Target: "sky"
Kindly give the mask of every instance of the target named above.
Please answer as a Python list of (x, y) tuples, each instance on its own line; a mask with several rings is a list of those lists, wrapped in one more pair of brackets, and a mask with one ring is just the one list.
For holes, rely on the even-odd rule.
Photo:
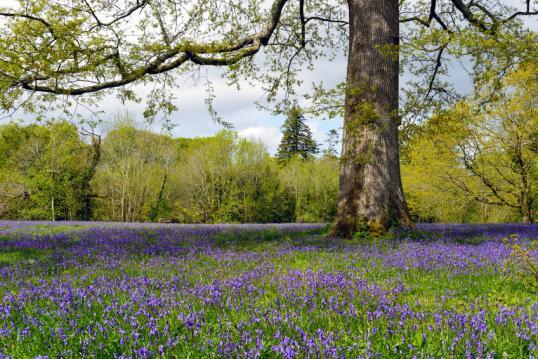
[[(208, 77), (213, 84), (215, 97), (214, 105), (219, 117), (233, 125), (233, 129), (238, 132), (239, 136), (262, 142), (271, 154), (275, 154), (281, 138), (281, 132), (280, 128), (285, 119), (285, 115), (274, 115), (270, 111), (258, 109), (255, 103), (263, 98), (263, 92), (260, 88), (252, 87), (241, 81), (241, 90), (228, 86), (225, 80), (221, 78), (219, 69), (209, 68)], [(220, 125), (215, 123), (209, 114), (205, 102), (207, 96), (204, 81), (195, 84), (185, 79), (185, 83), (175, 90), (177, 99), (173, 103), (179, 108), (171, 116), (171, 121), (175, 127), (172, 131), (173, 137), (197, 137), (210, 136), (224, 128)], [(346, 59), (342, 56), (331, 62), (325, 59), (317, 62), (314, 71), (301, 73), (301, 77), (304, 81), (306, 92), (310, 83), (322, 81), (329, 87), (345, 80), (346, 68)], [(135, 118), (141, 128), (149, 128), (157, 132), (162, 129), (158, 121), (151, 126), (145, 124), (142, 116), (145, 106), (143, 102), (139, 104), (133, 103), (123, 104), (113, 97), (108, 97), (101, 104), (100, 110), (105, 113), (104, 117), (111, 119), (119, 114), (127, 112)], [(307, 116), (305, 121), (310, 128), (314, 138), (323, 149), (329, 130), (336, 128), (341, 134), (342, 118), (326, 119)], [(460, 64), (454, 62), (450, 67), (450, 75), (453, 82), (458, 84), (458, 90), (465, 92), (470, 89), (470, 80)], [(144, 94), (149, 90), (139, 85), (136, 90), (138, 94)], [(409, 74), (404, 73), (400, 80), (403, 85), (409, 78)]]
[[(284, 120), (284, 116), (276, 116), (267, 111), (259, 110), (255, 104), (263, 95), (259, 88), (242, 83), (239, 91), (234, 87), (228, 87), (220, 75), (219, 69), (208, 68), (208, 77), (213, 83), (215, 96), (214, 107), (222, 119), (232, 124), (240, 136), (259, 141), (265, 144), (270, 153), (274, 154), (280, 141), (280, 128)], [(223, 128), (214, 122), (208, 112), (204, 101), (207, 97), (203, 81), (196, 85), (186, 79), (184, 83), (177, 89), (175, 105), (179, 108), (171, 116), (171, 121), (175, 126), (172, 132), (173, 137), (190, 137), (211, 136)], [(330, 86), (344, 81), (346, 70), (346, 59), (341, 55), (331, 62), (323, 58), (317, 62), (315, 70), (311, 72), (303, 72), (302, 77), (305, 84), (321, 81)], [(104, 112), (103, 119), (110, 120), (115, 116), (128, 112), (137, 121), (142, 128), (149, 127), (143, 121), (144, 104), (139, 104), (130, 102), (123, 104), (113, 96), (108, 96), (100, 104), (98, 110)], [(315, 140), (322, 145), (326, 139), (327, 132), (331, 129), (341, 130), (342, 119), (325, 120), (320, 118), (307, 118), (307, 123), (311, 129)], [(450, 75), (452, 82), (458, 84), (460, 90), (464, 91), (470, 89), (470, 81), (461, 64), (453, 63), (450, 68)], [(136, 91), (142, 97), (150, 91), (143, 86), (137, 86)], [(521, 6), (522, 0), (505, 0), (507, 4)], [(525, 20), (530, 27), (537, 28), (537, 23), (536, 19)], [(400, 83), (405, 83), (410, 75), (403, 73)], [(152, 130), (160, 131), (159, 123), (148, 128)], [(28, 115), (22, 114), (18, 116), (26, 119)]]
[[(269, 111), (258, 109), (255, 102), (263, 99), (263, 92), (260, 88), (249, 86), (246, 82), (241, 82), (241, 90), (228, 86), (225, 81), (221, 78), (219, 69), (209, 68), (208, 77), (213, 84), (215, 97), (214, 105), (219, 117), (233, 125), (233, 129), (242, 137), (261, 141), (272, 155), (276, 152), (281, 136), (280, 127), (285, 119), (284, 115), (276, 116)], [(191, 137), (210, 136), (224, 128), (220, 125), (215, 123), (209, 114), (205, 102), (207, 96), (204, 81), (194, 85), (191, 81), (187, 80), (177, 90), (175, 105), (179, 108), (171, 116), (171, 121), (175, 126), (171, 133), (175, 137)], [(317, 62), (315, 71), (303, 74), (305, 84), (322, 81), (329, 86), (337, 84), (345, 79), (346, 65), (346, 59), (341, 57), (332, 62), (324, 61)], [(144, 103), (137, 104), (129, 103), (123, 104), (114, 98), (110, 97), (103, 101), (99, 109), (105, 112), (109, 117), (127, 111), (138, 120), (140, 126), (144, 126), (142, 113), (145, 107)], [(306, 116), (306, 122), (311, 129), (314, 139), (323, 146), (327, 132), (331, 129), (339, 129), (342, 125), (342, 118), (327, 120)], [(140, 85), (136, 91), (141, 94), (148, 91)], [(152, 126), (152, 130), (160, 131), (159, 121)]]

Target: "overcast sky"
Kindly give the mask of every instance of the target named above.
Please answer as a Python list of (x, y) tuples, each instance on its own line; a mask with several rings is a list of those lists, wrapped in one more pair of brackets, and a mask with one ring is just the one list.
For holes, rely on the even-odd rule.
[[(270, 152), (274, 153), (280, 141), (280, 127), (286, 117), (276, 116), (265, 110), (258, 109), (254, 102), (263, 99), (263, 91), (258, 87), (252, 87), (245, 83), (241, 82), (241, 90), (228, 86), (225, 81), (221, 78), (219, 69), (211, 68), (208, 72), (208, 77), (213, 84), (215, 97), (214, 106), (219, 116), (224, 120), (232, 124), (240, 136), (262, 141)], [(207, 96), (205, 83), (194, 84), (188, 80), (177, 90), (175, 103), (179, 109), (170, 116), (175, 127), (172, 132), (175, 137), (188, 137), (211, 136), (223, 128), (212, 120), (207, 110), (205, 100)], [(322, 80), (326, 85), (333, 86), (345, 79), (346, 63), (345, 59), (341, 57), (332, 62), (326, 60), (318, 62), (315, 71), (303, 74), (304, 83), (310, 85), (313, 81), (318, 82)], [(101, 109), (109, 116), (126, 111), (135, 116), (143, 126), (143, 111), (146, 105), (129, 103), (124, 105), (114, 98), (110, 97), (103, 101)], [(338, 129), (342, 126), (342, 119), (326, 120), (307, 116), (307, 123), (311, 129), (316, 141), (324, 143), (328, 131), (333, 128)], [(160, 131), (159, 123), (155, 123), (153, 130)], [(140, 94), (146, 92), (145, 88), (139, 87)]]
[[(213, 82), (215, 90), (215, 108), (222, 119), (233, 124), (234, 128), (241, 136), (261, 140), (273, 154), (280, 140), (280, 127), (284, 118), (256, 108), (255, 103), (262, 95), (262, 91), (258, 88), (243, 84), (240, 91), (226, 85), (225, 81), (221, 79), (219, 69), (209, 68), (208, 73), (209, 79)], [(196, 86), (190, 81), (186, 81), (176, 93), (178, 111), (172, 114), (171, 118), (174, 125), (173, 135), (177, 137), (187, 137), (210, 136), (223, 128), (214, 122), (209, 115), (204, 101), (206, 97), (205, 87), (203, 81)], [(305, 85), (322, 80), (328, 85), (334, 85), (344, 80), (346, 69), (346, 58), (340, 57), (331, 63), (324, 59), (318, 61), (315, 71), (302, 73)], [(142, 113), (144, 109), (144, 104), (122, 103), (111, 95), (105, 99), (99, 106), (99, 110), (104, 111), (103, 119), (111, 119), (116, 115), (127, 111), (131, 114), (144, 126)], [(326, 120), (315, 118), (308, 118), (307, 122), (311, 129), (316, 140), (320, 143), (324, 143), (328, 131), (333, 128), (340, 129), (342, 125), (342, 119)], [(453, 81), (459, 84), (461, 90), (470, 88), (468, 76), (459, 64), (454, 64), (451, 68), (451, 76)], [(538, 28), (536, 18), (525, 20), (531, 28)], [(506, 0), (507, 4), (521, 6), (524, 2), (520, 0)], [(141, 95), (149, 91), (138, 85), (137, 91)], [(406, 81), (408, 75), (403, 74), (402, 83)], [(159, 131), (158, 124), (153, 126), (153, 130)], [(18, 117), (29, 118), (21, 113)]]

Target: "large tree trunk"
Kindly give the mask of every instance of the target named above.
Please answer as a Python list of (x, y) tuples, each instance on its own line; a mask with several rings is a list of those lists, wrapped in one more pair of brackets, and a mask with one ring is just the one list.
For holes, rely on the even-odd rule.
[(336, 216), (332, 231), (333, 235), (349, 237), (361, 226), (366, 226), (371, 233), (383, 233), (391, 226), (397, 224), (411, 225), (401, 183), (399, 156), (398, 129), (400, 122), (398, 113), (399, 65), (396, 46), (399, 36), (399, 9), (398, 0), (349, 0), (349, 46), (346, 96), (339, 202)]

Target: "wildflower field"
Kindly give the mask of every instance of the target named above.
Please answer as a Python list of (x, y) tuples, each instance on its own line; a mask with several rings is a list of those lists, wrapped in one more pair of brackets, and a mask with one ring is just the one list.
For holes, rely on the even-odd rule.
[(538, 303), (535, 267), (538, 226), (509, 224), (495, 225), (419, 225), (420, 232), (396, 233), (385, 239), (340, 240), (324, 238), (325, 225), (311, 224), (259, 225), (145, 225), (141, 224), (16, 222), (0, 221), (0, 358), (62, 357), (137, 358), (155, 357), (178, 358), (234, 357), (249, 358), (322, 358), (333, 357), (368, 358), (529, 358), (537, 356)]

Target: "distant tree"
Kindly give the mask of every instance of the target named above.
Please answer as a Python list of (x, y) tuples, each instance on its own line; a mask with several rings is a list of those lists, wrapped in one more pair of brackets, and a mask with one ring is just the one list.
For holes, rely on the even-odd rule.
[(171, 184), (178, 195), (174, 208), (180, 221), (212, 223), (233, 222), (288, 222), (292, 220), (290, 201), (286, 191), (281, 189), (278, 179), (279, 169), (262, 144), (239, 138), (236, 132), (223, 130), (213, 137), (196, 139), (183, 148), (176, 165)]
[(278, 148), (277, 157), (280, 163), (285, 163), (295, 156), (299, 156), (305, 160), (310, 158), (319, 152), (317, 143), (315, 141), (312, 137), (312, 133), (308, 125), (306, 125), (304, 115), (299, 107), (294, 107), (288, 112), (288, 116), (281, 128), (283, 136), (280, 144)]
[(292, 220), (296, 222), (329, 222), (333, 217), (336, 211), (338, 195), (338, 162), (335, 158), (326, 157), (309, 161), (304, 161), (297, 157), (293, 157), (279, 172), (280, 182), (292, 199), (293, 209), (293, 216)]
[(93, 193), (91, 186), (91, 182), (96, 173), (97, 167), (99, 165), (101, 156), (101, 137), (93, 133), (90, 133), (91, 139), (91, 145), (92, 153), (86, 167), (78, 177), (78, 182), (77, 191), (79, 192), (78, 197), (80, 200), (80, 205), (76, 215), (77, 219), (82, 220), (91, 220), (93, 217), (93, 211), (94, 207), (93, 198), (97, 197), (97, 195)]
[(515, 209), (523, 222), (534, 222), (534, 212), (538, 206), (538, 154), (536, 150), (536, 136), (538, 129), (538, 61), (533, 61), (519, 67), (516, 71), (512, 71), (506, 76), (503, 88), (496, 92), (496, 98), (483, 108), (481, 103), (463, 103), (454, 110), (454, 116), (464, 124), (467, 130), (465, 139), (456, 145), (464, 166), (481, 185), (483, 189), (479, 194), (465, 187), (464, 183), (460, 185), (463, 191), (480, 203)]
[(327, 138), (325, 142), (327, 144), (327, 148), (323, 151), (324, 156), (326, 157), (330, 157), (334, 158), (338, 157), (339, 153), (338, 149), (338, 145), (340, 141), (338, 131), (335, 129), (331, 129), (327, 134)]
[(90, 146), (83, 142), (77, 128), (73, 125), (63, 121), (56, 121), (43, 126), (38, 125), (22, 126), (11, 124), (0, 127), (0, 217), (6, 218), (63, 220), (68, 219), (87, 219), (91, 212), (91, 199), (92, 193), (89, 183), (93, 176), (100, 156), (96, 150), (96, 143)]
[(156, 200), (154, 204), (151, 208), (148, 214), (148, 217), (151, 222), (155, 222), (159, 219), (158, 216), (161, 209), (165, 203), (164, 197), (164, 193), (167, 179), (167, 174), (165, 171), (163, 178), (162, 184), (160, 189)]
[(168, 176), (170, 164), (173, 159), (173, 139), (168, 136), (153, 133), (136, 128), (131, 118), (127, 116), (120, 118), (115, 126), (107, 135), (102, 144), (102, 158), (92, 185), (102, 198), (99, 202), (100, 208), (97, 218), (102, 219), (129, 222), (136, 221), (157, 220), (167, 206), (167, 196), (165, 176)]

